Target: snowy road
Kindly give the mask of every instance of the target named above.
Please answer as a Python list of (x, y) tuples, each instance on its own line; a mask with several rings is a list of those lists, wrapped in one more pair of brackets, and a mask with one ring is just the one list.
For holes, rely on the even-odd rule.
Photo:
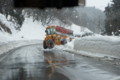
[(120, 80), (120, 65), (114, 65), (114, 62), (105, 61), (94, 58), (90, 58), (78, 55), (61, 50), (56, 49), (50, 50), (43, 50), (41, 45), (30, 45), (29, 46), (25, 46), (14, 49), (10, 51), (4, 55), (0, 56), (0, 80)]

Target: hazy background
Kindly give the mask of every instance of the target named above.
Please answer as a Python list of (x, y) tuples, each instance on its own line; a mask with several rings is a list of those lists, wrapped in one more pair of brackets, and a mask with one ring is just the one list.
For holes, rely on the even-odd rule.
[(102, 11), (106, 9), (105, 8), (108, 4), (108, 2), (109, 4), (111, 0), (86, 0), (86, 6), (91, 7), (91, 6), (101, 9)]

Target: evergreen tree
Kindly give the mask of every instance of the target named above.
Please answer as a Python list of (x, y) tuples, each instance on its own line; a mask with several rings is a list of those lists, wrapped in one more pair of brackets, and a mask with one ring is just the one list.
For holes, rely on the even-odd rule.
[(120, 31), (120, 0), (112, 0), (112, 4), (107, 6), (105, 10), (106, 16), (106, 22), (105, 26), (106, 32), (108, 35), (112, 35), (113, 32), (115, 35), (118, 35), (119, 29)]

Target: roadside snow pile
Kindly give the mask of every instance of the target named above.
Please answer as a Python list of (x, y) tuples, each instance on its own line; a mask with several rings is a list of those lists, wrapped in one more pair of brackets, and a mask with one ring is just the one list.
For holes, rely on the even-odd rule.
[(2, 43), (0, 46), (0, 55), (5, 53), (11, 50), (22, 46), (34, 44), (41, 44), (43, 43), (39, 40), (34, 40), (30, 41), (32, 40), (29, 40), (25, 41), (13, 41), (6, 43)]
[(6, 33), (4, 33), (0, 32), (0, 45), (9, 41), (10, 41), (11, 37), (10, 38), (10, 34)]
[(120, 37), (116, 36), (104, 36), (97, 34), (94, 36), (90, 36), (82, 38), (78, 38), (84, 40), (85, 38), (85, 40), (98, 41), (108, 41), (106, 42), (110, 41), (108, 42), (114, 42), (119, 43), (120, 41)]
[(75, 40), (74, 45), (74, 49), (76, 50), (73, 50), (79, 52), (79, 54), (85, 55), (93, 57), (97, 56), (95, 57), (105, 57), (103, 56), (111, 57), (120, 58), (120, 37), (111, 36), (107, 36), (95, 35), (97, 36), (92, 36), (81, 38)]

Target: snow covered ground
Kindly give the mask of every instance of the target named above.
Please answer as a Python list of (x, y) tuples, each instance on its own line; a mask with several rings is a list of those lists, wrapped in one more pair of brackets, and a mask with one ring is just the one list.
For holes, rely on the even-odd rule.
[(68, 52), (69, 51), (79, 54), (86, 56), (95, 57), (105, 58), (110, 60), (115, 58), (116, 60), (116, 58), (120, 59), (120, 37), (112, 36), (106, 36), (96, 35), (94, 36), (89, 36), (85, 37), (77, 38), (73, 41), (67, 44), (66, 46), (70, 47), (69, 48), (69, 49), (65, 47), (64, 50), (65, 48)]
[(12, 41), (4, 43), (3, 42), (0, 46), (0, 55), (5, 53), (15, 48), (16, 48), (27, 45), (36, 44), (42, 45), (42, 41), (38, 40), (24, 40), (26, 41), (22, 40), (23, 41), (19, 40), (21, 41)]
[(12, 34), (7, 34), (9, 33), (4, 32), (4, 30), (0, 27), (2, 31), (0, 31), (0, 54), (6, 53), (7, 52), (15, 48), (26, 45), (35, 44), (40, 44), (41, 46), (42, 41), (40, 40), (43, 40), (45, 36), (45, 29), (41, 24), (40, 22), (34, 22), (33, 23), (32, 18), (26, 19), (28, 18), (26, 18), (24, 23), (21, 29), (21, 31), (17, 31), (14, 26), (14, 24), (8, 21), (4, 15), (0, 14), (0, 20), (1, 20), (3, 24), (7, 25), (7, 27), (9, 27), (12, 32)]
[[(12, 34), (7, 34), (9, 33), (4, 32), (4, 30), (0, 27), (2, 31), (0, 31), (0, 54), (2, 54), (14, 48), (19, 47), (23, 45), (27, 45), (37, 43), (39, 43), (39, 41), (43, 40), (45, 36), (45, 27), (46, 27), (48, 26), (43, 27), (45, 26), (41, 25), (41, 22), (40, 22), (35, 21), (34, 23), (32, 18), (26, 18), (24, 22), (20, 31), (18, 31), (15, 29), (15, 25), (7, 20), (5, 16), (1, 14), (0, 15), (0, 21), (2, 21), (2, 23), (8, 26), (12, 32)], [(75, 32), (80, 33), (81, 29), (81, 28), (73, 24), (71, 27), (74, 31), (74, 33)], [(10, 17), (11, 16), (7, 17), (10, 18)], [(79, 30), (77, 31), (74, 30)]]
[[(120, 59), (120, 37), (110, 36), (92, 35), (94, 36), (88, 36), (84, 37), (76, 38), (71, 42), (70, 42), (64, 46), (56, 46), (55, 49), (62, 49), (77, 52), (79, 54), (95, 57), (102, 57), (106, 56), (115, 57), (119, 57)], [(10, 50), (16, 47), (19, 47), (23, 45), (33, 44), (38, 43), (38, 44), (44, 39), (45, 35), (45, 27), (42, 26), (40, 22), (33, 22), (32, 18), (26, 18), (24, 23), (21, 29), (21, 31), (16, 31), (13, 24), (7, 21), (4, 16), (0, 14), (1, 20), (3, 20), (3, 23), (9, 26), (13, 33), (12, 35), (9, 34), (5, 32), (1, 32), (0, 30), (0, 54), (1, 54)], [(74, 34), (78, 34), (81, 35), (87, 33), (91, 33), (93, 32), (84, 27), (81, 27), (74, 24), (73, 23), (70, 27), (74, 32)]]
[(73, 44), (75, 45), (74, 48), (75, 50), (79, 50), (79, 52), (83, 54), (87, 54), (93, 56), (103, 57), (106, 56), (120, 58), (120, 37), (116, 37), (102, 36), (92, 36), (83, 38), (80, 39), (76, 39), (75, 43)]
[(37, 40), (35, 39), (39, 40), (43, 40), (45, 36), (45, 26), (44, 28), (41, 24), (41, 22), (40, 22), (35, 21), (34, 23), (32, 18), (27, 19), (29, 18), (26, 18), (24, 22), (20, 31), (16, 30), (13, 23), (9, 22), (5, 17), (4, 15), (0, 14), (0, 19), (6, 26), (7, 24), (7, 28), (8, 26), (12, 32), (12, 34), (9, 34), (3, 31), (0, 31), (0, 44), (4, 42), (14, 41), (23, 40)]

